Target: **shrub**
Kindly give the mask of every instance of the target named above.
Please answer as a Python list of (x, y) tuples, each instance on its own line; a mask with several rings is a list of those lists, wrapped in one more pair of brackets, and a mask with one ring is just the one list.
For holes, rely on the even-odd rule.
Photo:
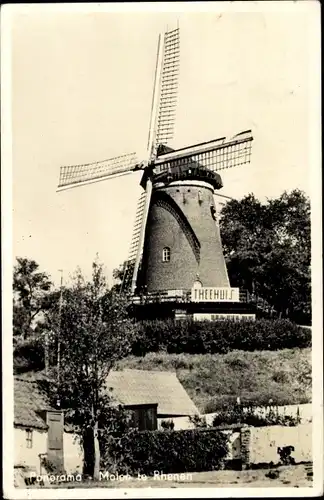
[(134, 430), (129, 432), (119, 439), (110, 441), (110, 446), (106, 448), (102, 458), (102, 465), (107, 471), (114, 464), (118, 464), (118, 471), (123, 474), (127, 473), (131, 475), (144, 474), (148, 476), (153, 475), (155, 470), (161, 473), (180, 473), (198, 471), (207, 471), (220, 469), (228, 452), (228, 436), (222, 432), (212, 429), (175, 430), (152, 431), (140, 431)]
[(258, 350), (280, 350), (286, 348), (302, 348), (311, 346), (311, 330), (297, 325), (286, 319), (269, 320), (261, 319), (253, 321), (235, 322), (231, 321), (205, 322), (184, 321), (175, 323), (170, 320), (143, 321), (138, 323), (138, 331), (137, 338), (133, 345), (132, 351), (133, 355), (144, 355), (149, 352), (166, 351), (170, 353), (209, 354), (220, 353), (226, 353), (233, 350), (253, 351)]
[(287, 426), (296, 426), (301, 422), (299, 415), (295, 416), (278, 414), (274, 406), (269, 406), (265, 408), (266, 411), (261, 415), (257, 410), (257, 405), (252, 404), (246, 408), (238, 404), (234, 404), (222, 410), (214, 417), (213, 426), (228, 424), (236, 424), (238, 423), (256, 427), (276, 425)]
[(164, 430), (173, 430), (175, 425), (172, 419), (168, 419), (170, 420), (163, 420), (161, 423), (161, 428)]

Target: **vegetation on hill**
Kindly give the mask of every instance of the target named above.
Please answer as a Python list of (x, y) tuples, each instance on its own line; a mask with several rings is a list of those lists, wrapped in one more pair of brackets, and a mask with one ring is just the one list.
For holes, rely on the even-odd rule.
[(271, 398), (275, 405), (306, 403), (311, 401), (311, 348), (301, 349), (284, 349), (280, 351), (257, 351), (251, 352), (235, 351), (225, 354), (206, 354), (202, 355), (155, 353), (150, 353), (143, 357), (129, 356), (118, 363), (118, 368), (134, 368), (138, 369), (176, 371), (179, 379), (201, 412), (213, 412), (235, 401), (239, 395), (242, 403), (268, 404)]
[(187, 321), (175, 322), (171, 320), (158, 320), (144, 321), (137, 323), (137, 334), (132, 347), (132, 354), (140, 356), (150, 352), (165, 352), (177, 354), (187, 353), (192, 354), (220, 354), (236, 350), (250, 351), (275, 350), (287, 348), (301, 348), (310, 347), (311, 343), (312, 333), (309, 328), (301, 327), (287, 319), (258, 319), (254, 321), (241, 321), (237, 322), (228, 320), (214, 322), (206, 321)]

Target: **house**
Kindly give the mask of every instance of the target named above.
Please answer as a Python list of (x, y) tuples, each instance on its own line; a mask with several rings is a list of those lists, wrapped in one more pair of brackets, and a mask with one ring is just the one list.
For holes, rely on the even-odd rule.
[(28, 468), (39, 474), (47, 473), (42, 464), (43, 459), (55, 465), (58, 469), (64, 470), (69, 474), (77, 471), (82, 472), (83, 455), (81, 447), (78, 443), (77, 437), (72, 430), (64, 426), (64, 412), (51, 407), (46, 396), (40, 389), (38, 382), (33, 378), (25, 378), (16, 376), (14, 380), (14, 444), (15, 456), (14, 460), (15, 468)]
[(191, 399), (178, 379), (176, 373), (163, 371), (152, 371), (133, 369), (125, 369), (121, 371), (111, 371), (107, 377), (106, 384), (112, 395), (123, 407), (133, 412), (133, 425), (142, 430), (153, 430), (159, 428), (163, 420), (171, 420), (176, 417), (185, 417), (192, 416), (199, 413), (199, 411)]

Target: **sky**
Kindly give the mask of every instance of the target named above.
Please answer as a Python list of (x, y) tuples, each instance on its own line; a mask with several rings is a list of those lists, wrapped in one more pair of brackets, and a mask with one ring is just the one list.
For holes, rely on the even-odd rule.
[(281, 8), (287, 2), (271, 2), (271, 9), (248, 2), (249, 8), (240, 9), (236, 3), (211, 2), (206, 12), (189, 9), (183, 3), (173, 12), (158, 12), (142, 4), (141, 9), (121, 3), (115, 11), (99, 10), (89, 4), (87, 11), (69, 3), (63, 11), (53, 7), (17, 8), (11, 18), (11, 82), (13, 258), (26, 257), (36, 260), (57, 285), (62, 268), (65, 282), (79, 265), (87, 277), (97, 252), (110, 282), (112, 271), (127, 258), (139, 192), (139, 173), (56, 193), (60, 166), (98, 161), (136, 150), (139, 159), (144, 158), (147, 141), (158, 34), (166, 28), (174, 29), (179, 21), (181, 52), (179, 99), (173, 147), (179, 147), (232, 135), (251, 128), (253, 133), (252, 160), (250, 164), (221, 172), (224, 186), (219, 193), (239, 199), (252, 192), (262, 201), (296, 188), (311, 194), (311, 97), (313, 11), (292, 2), (289, 8)]

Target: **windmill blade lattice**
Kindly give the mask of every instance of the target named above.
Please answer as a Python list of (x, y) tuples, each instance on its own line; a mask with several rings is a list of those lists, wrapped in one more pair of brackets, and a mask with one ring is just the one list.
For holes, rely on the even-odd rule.
[(173, 138), (176, 113), (176, 108), (178, 96), (178, 90), (180, 63), (180, 39), (179, 28), (164, 34), (164, 44), (162, 65), (160, 85), (159, 103), (157, 117), (155, 141), (155, 145), (164, 144), (168, 144)]
[(59, 190), (70, 188), (82, 184), (86, 184), (108, 178), (133, 172), (133, 171), (141, 168), (137, 160), (136, 153), (129, 153), (102, 161), (80, 165), (66, 166), (60, 167), (60, 173), (58, 189)]
[(194, 162), (212, 171), (217, 171), (230, 168), (249, 163), (251, 159), (252, 136), (251, 131), (246, 131), (236, 135), (230, 139), (223, 138), (205, 143), (195, 145), (185, 148), (160, 156), (156, 161), (156, 166), (155, 171), (158, 173), (176, 168), (180, 169), (193, 163)]
[(129, 250), (128, 258), (124, 265), (124, 271), (122, 284), (121, 289), (124, 290), (128, 290), (131, 286), (134, 270), (137, 254), (139, 244), (140, 234), (142, 224), (145, 205), (146, 197), (146, 193), (147, 192), (143, 191), (140, 196), (138, 200), (133, 231), (131, 242)]
[(129, 260), (132, 260), (136, 258), (136, 253), (138, 245), (140, 234), (143, 216), (146, 198), (146, 192), (142, 192), (138, 201), (136, 213), (135, 220), (130, 248), (129, 251)]

